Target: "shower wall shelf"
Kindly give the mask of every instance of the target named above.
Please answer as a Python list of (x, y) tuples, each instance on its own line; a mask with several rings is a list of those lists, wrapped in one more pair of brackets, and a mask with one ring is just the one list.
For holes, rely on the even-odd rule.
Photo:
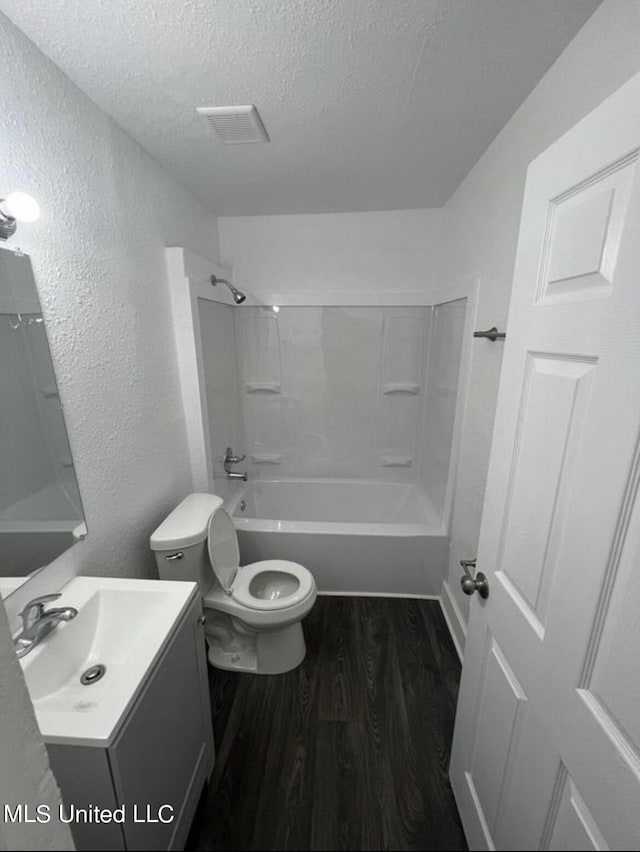
[(246, 382), (244, 386), (246, 393), (268, 393), (281, 394), (281, 384), (278, 382)]
[(400, 394), (417, 395), (420, 391), (420, 385), (412, 382), (401, 382), (389, 382), (382, 385), (382, 394), (386, 395), (393, 394)]
[(411, 467), (413, 463), (413, 456), (380, 456), (380, 465), (384, 467)]
[(280, 453), (264, 452), (262, 453), (254, 453), (250, 454), (250, 461), (255, 464), (281, 464), (283, 460), (283, 455)]

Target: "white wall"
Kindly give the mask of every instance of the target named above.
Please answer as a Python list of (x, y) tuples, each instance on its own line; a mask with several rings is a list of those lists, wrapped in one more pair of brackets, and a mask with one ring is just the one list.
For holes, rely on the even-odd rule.
[[(38, 198), (44, 213), (37, 224), (22, 226), (9, 245), (19, 246), (31, 256), (48, 331), (89, 531), (88, 539), (69, 550), (31, 584), (28, 594), (55, 590), (73, 573), (147, 576), (154, 570), (146, 539), (158, 521), (190, 488), (190, 473), (170, 314), (164, 246), (177, 243), (216, 257), (216, 218), (175, 182), (112, 121), (89, 100), (6, 19), (0, 15), (0, 101), (4, 110), (0, 130), (0, 195), (19, 188)], [(54, 796), (54, 786), (23, 684), (17, 669), (3, 615), (0, 643), (0, 799), (10, 801), (9, 790), (29, 801)], [(0, 841), (10, 848), (68, 848), (68, 834), (49, 827), (21, 827), (18, 833), (6, 826)], [(20, 595), (10, 598), (7, 608), (13, 617), (22, 602)]]
[(380, 302), (381, 294), (393, 294), (397, 304), (402, 304), (402, 293), (409, 297), (419, 295), (427, 305), (437, 285), (441, 235), (441, 211), (433, 209), (382, 212), (244, 217), (221, 217), (219, 221), (220, 245), (223, 262), (233, 266), (233, 283), (260, 301), (272, 302), (276, 294), (310, 295), (328, 300), (337, 292), (350, 294), (375, 293)]
[[(8, 245), (19, 246), (31, 255), (59, 384), (89, 532), (88, 537), (55, 562), (37, 581), (49, 591), (73, 573), (148, 576), (155, 570), (146, 539), (158, 521), (190, 488), (190, 475), (170, 311), (164, 247), (173, 243), (191, 247), (204, 256), (217, 256), (216, 219), (79, 90), (5, 18), (0, 15), (0, 101), (4, 105), (0, 133), (0, 195), (14, 189), (26, 190), (39, 200), (44, 214), (36, 224), (19, 226), (18, 235)], [(9, 600), (10, 615), (20, 602)]]
[[(635, 0), (605, 0), (484, 154), (444, 208), (443, 239), (443, 263), (440, 290), (442, 298), (465, 277), (481, 276), (477, 328), (505, 328), (527, 164), (640, 69), (640, 4)], [(476, 553), (501, 363), (502, 346), (482, 340), (473, 341), (470, 378), (455, 495), (449, 575), (444, 588), (444, 603), (460, 644), (463, 644), (469, 602), (459, 588), (459, 559), (475, 557)]]

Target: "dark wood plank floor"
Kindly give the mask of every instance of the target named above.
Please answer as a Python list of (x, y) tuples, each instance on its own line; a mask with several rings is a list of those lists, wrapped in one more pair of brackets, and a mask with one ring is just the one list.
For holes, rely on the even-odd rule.
[(192, 850), (458, 850), (467, 849), (447, 775), (460, 666), (437, 602), (401, 599), (321, 597), (304, 623), (308, 657), (296, 671), (280, 676), (257, 676), (212, 670), (210, 679), (217, 761), (212, 781), (202, 797), (187, 847)]

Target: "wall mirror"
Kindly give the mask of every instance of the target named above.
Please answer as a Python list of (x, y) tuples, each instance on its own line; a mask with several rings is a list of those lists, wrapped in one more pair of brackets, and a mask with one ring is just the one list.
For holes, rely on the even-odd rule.
[(36, 571), (48, 564), (86, 534), (85, 520), (47, 337), (30, 259), (26, 254), (0, 249), (0, 593), (4, 597)]

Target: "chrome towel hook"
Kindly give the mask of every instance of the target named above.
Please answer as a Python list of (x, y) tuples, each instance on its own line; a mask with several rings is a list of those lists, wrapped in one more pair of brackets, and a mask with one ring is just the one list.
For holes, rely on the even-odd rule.
[(485, 331), (476, 331), (472, 334), (474, 338), (485, 338), (493, 342), (499, 339), (505, 339), (507, 334), (503, 332), (499, 332), (495, 326)]

